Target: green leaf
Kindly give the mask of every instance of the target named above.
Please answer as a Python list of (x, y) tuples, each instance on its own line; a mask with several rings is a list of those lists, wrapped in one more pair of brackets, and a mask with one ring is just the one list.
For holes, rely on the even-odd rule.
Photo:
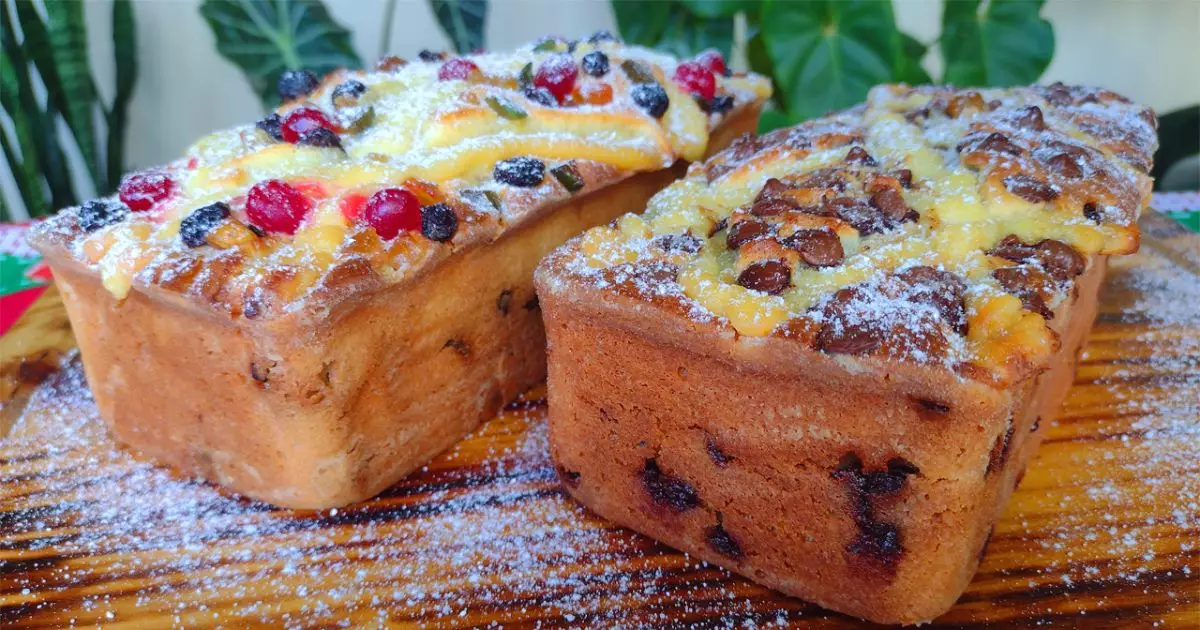
[(467, 54), (485, 47), (485, 29), (488, 6), (487, 0), (429, 0), (432, 9), (445, 34), (449, 37), (456, 51), (461, 54)]
[(751, 17), (757, 14), (761, 2), (754, 0), (681, 0), (682, 4), (695, 16), (708, 19), (719, 18), (731, 18), (741, 11)]
[(733, 17), (703, 18), (692, 13), (680, 1), (628, 2), (614, 0), (612, 5), (621, 37), (628, 43), (655, 48), (681, 58), (690, 57), (708, 48), (717, 48), (728, 58), (731, 54), (734, 32), (734, 21)]
[(773, 130), (793, 124), (794, 122), (787, 112), (777, 109), (766, 109), (761, 112), (757, 131), (760, 134), (766, 133)]
[(1151, 173), (1160, 187), (1163, 183), (1162, 178), (1172, 166), (1188, 157), (1200, 153), (1200, 105), (1193, 105), (1164, 114), (1158, 118), (1158, 133), (1160, 145), (1154, 156), (1154, 165)]
[(932, 83), (932, 79), (920, 63), (928, 51), (928, 47), (917, 39), (903, 32), (898, 32), (900, 49), (895, 58), (894, 69), (894, 80), (914, 85)]
[(1021, 85), (1036, 82), (1049, 64), (1055, 49), (1053, 26), (1039, 15), (1045, 0), (957, 0), (944, 3), (940, 44), (945, 61), (944, 81), (955, 85), (1000, 86)]
[(360, 68), (362, 63), (353, 48), (350, 32), (332, 19), (323, 3), (316, 0), (204, 0), (200, 7), (200, 12), (216, 37), (218, 52), (241, 69), (267, 109), (279, 103), (277, 85), (279, 76), (287, 69), (307, 69), (320, 76), (344, 67)]
[(895, 60), (901, 45), (890, 0), (817, 0), (801, 3), (782, 0), (767, 0), (764, 4), (760, 20), (761, 36), (774, 68), (777, 89), (783, 93), (793, 119), (802, 120), (853, 105), (863, 100), (871, 86), (891, 80), (895, 72)]
[(99, 145), (95, 122), (93, 118), (98, 101), (88, 60), (89, 53), (83, 3), (75, 2), (51, 1), (44, 3), (47, 14), (48, 35), (52, 54), (66, 103), (61, 112), (71, 130), (96, 187), (103, 189), (106, 175), (101, 165)]
[(0, 7), (0, 56), (0, 104), (11, 121), (16, 147), (12, 144), (5, 129), (0, 128), (0, 133), (5, 157), (29, 215), (38, 216), (48, 213), (51, 208), (45, 192), (39, 166), (41, 153), (38, 140), (44, 137), (42, 113), (34, 100), (27, 64), (23, 52), (18, 45), (7, 7)]
[(677, 8), (674, 1), (639, 2), (633, 1), (613, 0), (611, 4), (619, 33), (625, 42), (641, 46), (652, 47), (658, 43), (671, 17), (672, 8)]
[[(757, 27), (752, 26), (752, 32), (747, 39), (746, 50), (747, 59), (750, 70), (764, 76), (774, 78), (775, 74), (774, 65), (767, 50), (760, 31)], [(781, 89), (774, 89), (772, 100), (779, 110), (787, 111), (787, 96)]]
[(107, 163), (107, 183), (106, 188), (109, 192), (117, 187), (124, 168), (124, 151), (127, 123), (128, 107), (132, 96), (138, 73), (136, 37), (136, 27), (132, 5), (129, 0), (113, 0), (112, 25), (116, 74), (116, 87), (114, 99), (107, 118), (108, 132), (106, 157)]

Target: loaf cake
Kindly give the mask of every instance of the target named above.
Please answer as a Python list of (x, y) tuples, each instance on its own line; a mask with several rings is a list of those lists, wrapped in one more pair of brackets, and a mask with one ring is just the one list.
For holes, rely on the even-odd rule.
[(684, 164), (754, 128), (771, 84), (762, 76), (730, 73), (715, 51), (684, 61), (620, 43), (604, 32), (579, 42), (548, 37), (513, 53), (453, 57), (427, 51), (411, 62), (388, 56), (371, 71), (339, 71), (321, 80), (307, 72), (288, 72), (279, 80), (283, 106), (256, 123), (213, 134), (197, 142), (175, 163), (126, 176), (117, 195), (64, 211), (35, 229), (30, 241), (45, 254), (61, 289), (100, 413), (118, 441), (169, 466), (259, 500), (294, 508), (330, 508), (373, 496), (454, 442), (523, 390), (544, 378), (544, 335), (531, 275), (538, 260), (569, 237), (643, 205), (651, 195), (684, 173)]
[(544, 259), (534, 276), (549, 340), (550, 445), (566, 490), (604, 517), (791, 595), (877, 623), (930, 621), (955, 603), (977, 568), (992, 528), (1039, 441), (1039, 423), (1055, 412), (1072, 380), (1075, 358), (1094, 316), (1107, 257), (1138, 249), (1138, 215), (1149, 200), (1156, 122), (1153, 112), (1109, 91), (1057, 84), (1004, 90), (879, 86), (863, 105), (757, 138), (742, 138), (651, 199), (644, 215), (629, 214), (577, 237)]

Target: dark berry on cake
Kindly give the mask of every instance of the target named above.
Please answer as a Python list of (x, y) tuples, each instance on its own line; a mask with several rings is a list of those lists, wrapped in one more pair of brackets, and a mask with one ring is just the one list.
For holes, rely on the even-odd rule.
[(257, 122), (255, 126), (266, 133), (273, 139), (277, 141), (282, 141), (281, 129), (283, 118), (276, 113), (271, 113), (264, 118)]
[(288, 101), (307, 96), (313, 92), (319, 85), (319, 79), (313, 72), (306, 70), (287, 70), (280, 75), (277, 84), (278, 93), (284, 101)]
[(438, 203), (421, 208), (421, 229), (424, 236), (432, 240), (442, 242), (451, 240), (457, 231), (458, 225), (458, 219), (454, 211), (449, 205)]
[(545, 164), (540, 160), (529, 157), (515, 157), (498, 162), (494, 167), (493, 176), (498, 182), (519, 187), (533, 187), (541, 184), (545, 177)]
[(669, 107), (669, 98), (665, 90), (656, 83), (642, 83), (635, 86), (632, 91), (632, 97), (635, 103), (654, 118), (661, 118)]
[(360, 98), (366, 91), (366, 86), (358, 80), (350, 79), (338, 85), (334, 90), (332, 94), (332, 100), (335, 106), (340, 108), (345, 107), (351, 107), (357, 105)]
[(585, 73), (593, 77), (601, 77), (607, 74), (610, 68), (609, 57), (603, 52), (597, 50), (588, 53), (583, 56), (581, 62), (582, 67)]
[(129, 213), (129, 209), (119, 202), (107, 200), (93, 200), (85, 203), (80, 209), (78, 216), (78, 223), (84, 231), (91, 232), (107, 226), (115, 224), (123, 220)]
[(739, 560), (744, 557), (744, 553), (738, 541), (720, 524), (707, 529), (705, 533), (705, 538), (710, 547), (715, 551), (732, 559)]
[(781, 293), (791, 285), (791, 269), (785, 262), (778, 260), (765, 260), (753, 263), (741, 272), (737, 279), (738, 284), (749, 289), (760, 291), (773, 295)]
[(643, 485), (653, 503), (667, 508), (676, 513), (683, 512), (701, 506), (701, 501), (695, 489), (684, 480), (670, 475), (662, 471), (655, 458), (646, 459), (641, 477)]
[(210, 232), (226, 220), (230, 215), (230, 209), (228, 205), (222, 202), (217, 202), (197, 209), (183, 219), (180, 225), (180, 237), (184, 244), (190, 247), (198, 247), (208, 244), (207, 237)]

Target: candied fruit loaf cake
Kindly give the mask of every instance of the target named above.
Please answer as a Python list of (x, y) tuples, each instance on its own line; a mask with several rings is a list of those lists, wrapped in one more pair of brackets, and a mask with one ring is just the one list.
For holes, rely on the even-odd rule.
[(684, 162), (698, 159), (756, 126), (758, 109), (772, 89), (765, 77), (729, 72), (718, 53), (680, 61), (597, 34), (577, 43), (550, 37), (512, 53), (450, 57), (425, 51), (416, 62), (386, 57), (371, 71), (339, 71), (321, 81), (307, 72), (287, 72), (279, 82), (283, 105), (258, 123), (216, 133), (199, 141), (176, 163), (126, 176), (117, 195), (64, 211), (33, 230), (32, 241), (47, 257), (64, 298), (99, 411), (117, 440), (186, 474), (201, 476), (244, 495), (286, 507), (330, 508), (373, 496), (459, 439), (520, 392), (545, 378), (544, 335), (531, 275), (539, 259), (571, 236), (644, 204), (651, 195), (684, 173)]
[(630, 214), (583, 234), (547, 256), (534, 276), (549, 340), (550, 447), (564, 485), (573, 496), (600, 515), (794, 596), (879, 623), (918, 623), (948, 610), (974, 574), (992, 528), (1039, 441), (1039, 421), (1056, 411), (1073, 377), (1076, 354), (1092, 321), (1108, 255), (1131, 253), (1139, 246), (1136, 222), (1149, 197), (1156, 122), (1153, 112), (1109, 91), (1055, 85), (997, 90), (883, 86), (872, 89), (865, 105), (761, 137), (741, 139), (654, 197), (643, 216)]

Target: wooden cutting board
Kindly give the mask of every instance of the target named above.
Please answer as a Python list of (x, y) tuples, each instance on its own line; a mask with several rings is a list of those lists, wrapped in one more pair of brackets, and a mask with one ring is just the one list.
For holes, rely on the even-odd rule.
[[(14, 627), (305, 626), (505, 626), (785, 625), (826, 628), (860, 626), (857, 621), (775, 593), (593, 517), (561, 493), (547, 455), (543, 390), (532, 391), (455, 448), (373, 501), (325, 513), (295, 513), (222, 495), (206, 484), (177, 479), (116, 449), (105, 436), (81, 375), (64, 313), (55, 291), (49, 291), (4, 340), (0, 360), (0, 433), (16, 423), (0, 448), (0, 624)], [(1144, 220), (1143, 252), (1115, 263), (1073, 388), (1058, 418), (1043, 425), (1048, 436), (997, 528), (977, 576), (957, 606), (934, 624), (939, 627), (1060, 625), (1200, 628), (1200, 237), (1153, 213)]]

